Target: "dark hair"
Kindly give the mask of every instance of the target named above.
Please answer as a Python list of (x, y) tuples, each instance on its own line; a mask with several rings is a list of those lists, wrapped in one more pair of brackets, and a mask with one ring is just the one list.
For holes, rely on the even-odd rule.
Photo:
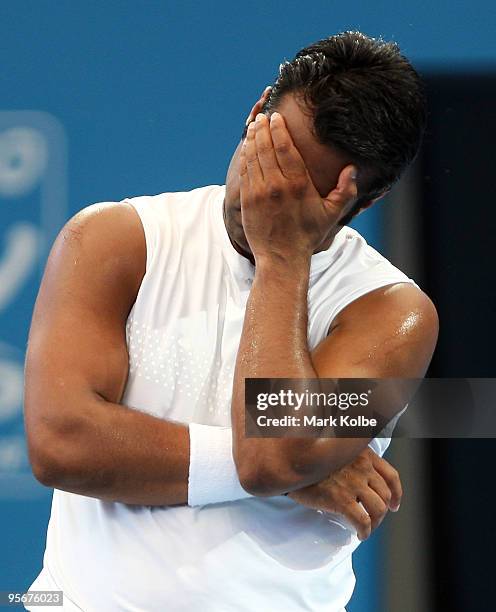
[(358, 200), (356, 206), (340, 223), (347, 224), (366, 201), (380, 196), (398, 180), (404, 170), (414, 159), (420, 146), (426, 122), (426, 105), (423, 84), (417, 72), (401, 53), (397, 44), (369, 37), (359, 32), (345, 32), (316, 42), (300, 50), (293, 59), (280, 65), (279, 74), (262, 111), (268, 113), (276, 109), (284, 96), (289, 92), (297, 93), (313, 117), (314, 134), (319, 142), (342, 151), (358, 168)]

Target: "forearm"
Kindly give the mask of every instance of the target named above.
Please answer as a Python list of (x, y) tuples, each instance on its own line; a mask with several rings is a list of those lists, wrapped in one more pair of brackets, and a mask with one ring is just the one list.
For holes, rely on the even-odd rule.
[(255, 277), (247, 304), (244, 322), (236, 364), (236, 389), (242, 376), (249, 377), (267, 377), (312, 378), (317, 375), (311, 360), (307, 337), (308, 313), (307, 299), (309, 280), (310, 258), (302, 258), (291, 262), (274, 259), (257, 262)]
[[(232, 413), (234, 445), (234, 455), (242, 483), (245, 489), (256, 495), (276, 495), (289, 490), (295, 490), (320, 481), (330, 473), (351, 462), (367, 445), (369, 439), (339, 439), (327, 436), (318, 438), (304, 437), (257, 438), (245, 436), (245, 403), (244, 388), (245, 378), (318, 378), (318, 373), (312, 361), (307, 339), (308, 315), (307, 303), (309, 262), (304, 260), (287, 264), (275, 262), (258, 266), (247, 306), (243, 330), (238, 353), (234, 379)], [(300, 417), (305, 411), (305, 406), (300, 409)]]
[(317, 374), (312, 363), (307, 338), (308, 313), (307, 302), (310, 260), (304, 258), (289, 263), (276, 260), (257, 262), (256, 273), (248, 301), (235, 369), (232, 408), (232, 418), (234, 445), (234, 454), (242, 482), (250, 488), (245, 466), (250, 474), (261, 468), (261, 461), (266, 466), (272, 466), (275, 472), (282, 474), (297, 455), (308, 455), (316, 440), (301, 438), (245, 438), (245, 378), (316, 378)]
[(145, 505), (166, 505), (185, 504), (188, 500), (188, 480), (190, 453), (189, 429), (187, 425), (172, 422), (117, 404), (93, 398), (77, 411), (78, 417), (66, 418), (36, 430), (40, 441), (36, 446), (39, 450), (32, 454), (33, 470), (40, 481), (48, 486), (108, 501)]

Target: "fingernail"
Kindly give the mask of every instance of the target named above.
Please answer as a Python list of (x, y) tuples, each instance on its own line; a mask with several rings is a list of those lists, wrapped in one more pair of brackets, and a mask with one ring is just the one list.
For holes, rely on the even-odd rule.
[(394, 507), (391, 507), (391, 511), (394, 512), (398, 512), (399, 508), (400, 510), (400, 505), (398, 505)]
[(270, 119), (271, 121), (271, 122), (275, 119), (280, 116), (278, 112), (274, 111), (271, 115)]
[(256, 122), (260, 122), (261, 121), (263, 117), (263, 113), (258, 113), (255, 120)]
[(351, 179), (354, 181), (356, 181), (358, 176), (358, 170), (356, 168), (352, 171), (351, 175)]
[(246, 120), (245, 125), (246, 128), (250, 123), (252, 121), (251, 114), (250, 114)]

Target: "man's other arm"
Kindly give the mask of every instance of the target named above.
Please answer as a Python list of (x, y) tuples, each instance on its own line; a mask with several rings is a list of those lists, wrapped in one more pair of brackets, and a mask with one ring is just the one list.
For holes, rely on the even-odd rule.
[(25, 421), (30, 459), (36, 478), (45, 485), (105, 500), (147, 505), (186, 504), (188, 497), (189, 431), (187, 426), (167, 421), (120, 404), (128, 376), (128, 355), (125, 331), (127, 318), (136, 298), (146, 268), (146, 246), (143, 229), (136, 212), (128, 203), (92, 205), (74, 216), (61, 231), (50, 254), (36, 303), (28, 343), (25, 376)]
[(245, 437), (244, 428), (245, 411), (244, 396), (244, 378), (384, 378), (399, 379), (422, 378), (429, 364), (436, 342), (438, 330), (437, 314), (431, 300), (415, 286), (403, 283), (386, 286), (361, 297), (344, 309), (333, 323), (331, 332), (312, 353), (307, 342), (307, 306), (308, 266), (282, 265), (275, 261), (258, 267), (250, 295), (235, 373), (232, 408), (234, 441), (233, 452), (242, 486), (254, 495), (269, 496), (298, 489), (318, 481), (352, 461), (368, 445), (368, 438), (283, 438), (267, 438)]

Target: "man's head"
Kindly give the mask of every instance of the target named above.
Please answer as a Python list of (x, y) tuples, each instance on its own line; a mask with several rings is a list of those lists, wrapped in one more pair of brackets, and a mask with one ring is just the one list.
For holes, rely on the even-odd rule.
[[(358, 169), (358, 198), (345, 209), (339, 223), (344, 226), (357, 214), (385, 194), (398, 179), (417, 154), (425, 127), (426, 111), (422, 82), (408, 60), (402, 56), (396, 44), (374, 39), (357, 32), (346, 32), (317, 42), (299, 51), (293, 60), (281, 64), (278, 77), (270, 90), (266, 90), (251, 110), (249, 122), (259, 111), (269, 115), (276, 110), (283, 116), (293, 140), (301, 154), (316, 188), (324, 198), (336, 185), (341, 171), (352, 162)], [(245, 251), (249, 251), (241, 224), (238, 170), (240, 142), (232, 158), (227, 175), (225, 209), (227, 228), (232, 240)]]

